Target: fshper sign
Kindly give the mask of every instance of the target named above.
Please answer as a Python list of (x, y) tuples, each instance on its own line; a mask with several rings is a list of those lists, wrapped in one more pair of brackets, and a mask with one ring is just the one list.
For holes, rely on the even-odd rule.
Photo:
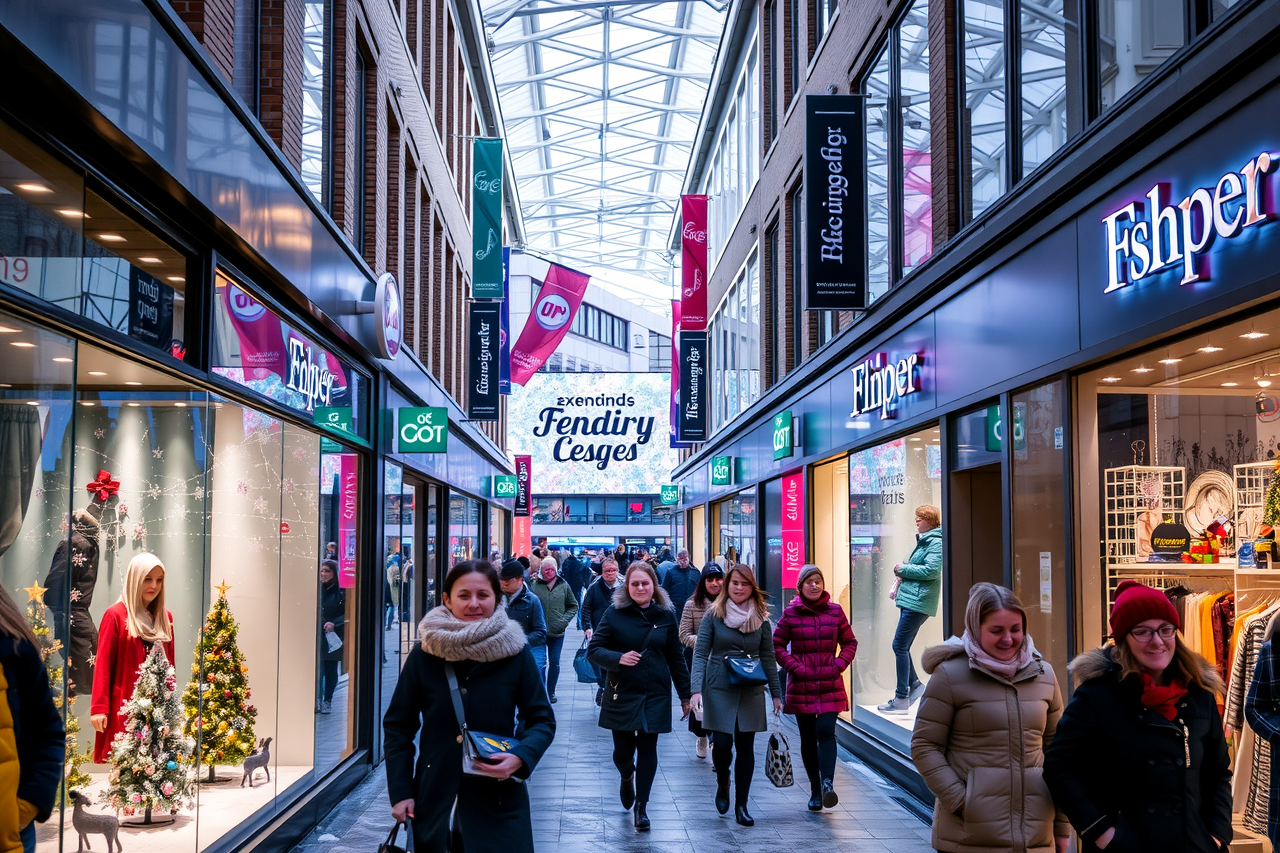
[(424, 407), (399, 408), (398, 415), (399, 452), (409, 452), (442, 453), (447, 452), (448, 420), (446, 408)]

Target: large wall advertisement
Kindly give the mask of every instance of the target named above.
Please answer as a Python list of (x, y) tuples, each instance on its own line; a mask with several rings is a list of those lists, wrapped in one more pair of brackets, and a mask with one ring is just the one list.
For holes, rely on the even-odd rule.
[(539, 494), (659, 494), (677, 463), (677, 456), (670, 446), (670, 377), (663, 373), (535, 373), (523, 387), (513, 388), (508, 415), (508, 445), (513, 452), (531, 455)]

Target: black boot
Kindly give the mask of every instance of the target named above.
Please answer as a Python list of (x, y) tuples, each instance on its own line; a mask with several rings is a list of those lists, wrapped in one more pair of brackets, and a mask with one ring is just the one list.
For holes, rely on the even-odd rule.
[(634, 806), (634, 824), (636, 831), (641, 832), (649, 831), (650, 827), (650, 821), (646, 813), (646, 803), (642, 802), (636, 802)]
[(624, 808), (630, 810), (633, 806), (635, 802), (634, 773), (632, 775), (622, 779), (620, 787), (620, 800)]
[(729, 775), (727, 770), (722, 773), (717, 770), (717, 786), (715, 796), (715, 805), (719, 814), (725, 814), (728, 812), (730, 803), (729, 796)]
[(834, 790), (833, 781), (831, 778), (823, 778), (821, 785), (821, 805), (827, 808), (833, 808), (838, 804), (839, 800), (838, 796)]
[(745, 804), (735, 806), (735, 819), (738, 824), (749, 827), (754, 825), (754, 820), (748, 812)]
[(821, 790), (813, 790), (810, 798), (808, 802), (808, 810), (813, 811), (821, 811), (823, 807)]

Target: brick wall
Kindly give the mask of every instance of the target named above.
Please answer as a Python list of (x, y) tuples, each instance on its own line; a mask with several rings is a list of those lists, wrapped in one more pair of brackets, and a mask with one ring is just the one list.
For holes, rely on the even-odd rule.
[(213, 64), (229, 83), (234, 83), (235, 49), (235, 5), (234, 0), (170, 0), (173, 9), (189, 28), (199, 43), (205, 47)]
[(260, 0), (259, 91), (259, 117), (264, 129), (281, 150), (287, 162), (296, 170), (300, 170), (302, 161), (303, 85), (303, 36), (304, 10), (302, 0)]

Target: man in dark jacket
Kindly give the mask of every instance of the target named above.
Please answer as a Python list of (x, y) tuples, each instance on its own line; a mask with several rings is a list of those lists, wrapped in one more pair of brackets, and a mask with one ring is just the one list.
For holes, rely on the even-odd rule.
[(682, 549), (677, 553), (675, 562), (671, 564), (662, 580), (661, 585), (667, 592), (676, 610), (677, 624), (681, 618), (685, 604), (696, 589), (701, 576), (700, 572), (691, 565), (688, 550)]
[(524, 581), (524, 568), (517, 560), (511, 559), (503, 564), (500, 573), (500, 583), (503, 593), (503, 602), (507, 611), (508, 618), (520, 624), (527, 638), (528, 643), (540, 670), (544, 669), (546, 662), (547, 628), (543, 607), (539, 599), (530, 592)]
[(568, 583), (575, 596), (580, 598), (585, 587), (591, 579), (589, 569), (571, 550), (559, 569), (560, 573)]
[(11, 767), (13, 776), (6, 781), (16, 784), (17, 806), (16, 811), (17, 823), (8, 830), (17, 833), (26, 850), (35, 849), (35, 822), (47, 822), (56, 806), (57, 793), (63, 776), (65, 747), (65, 728), (51, 689), (47, 671), (37, 648), (29, 642), (14, 639), (7, 635), (0, 635), (0, 661), (7, 686), (5, 697), (11, 714), (12, 726), (1, 738), (8, 754), (2, 763), (8, 773)]

